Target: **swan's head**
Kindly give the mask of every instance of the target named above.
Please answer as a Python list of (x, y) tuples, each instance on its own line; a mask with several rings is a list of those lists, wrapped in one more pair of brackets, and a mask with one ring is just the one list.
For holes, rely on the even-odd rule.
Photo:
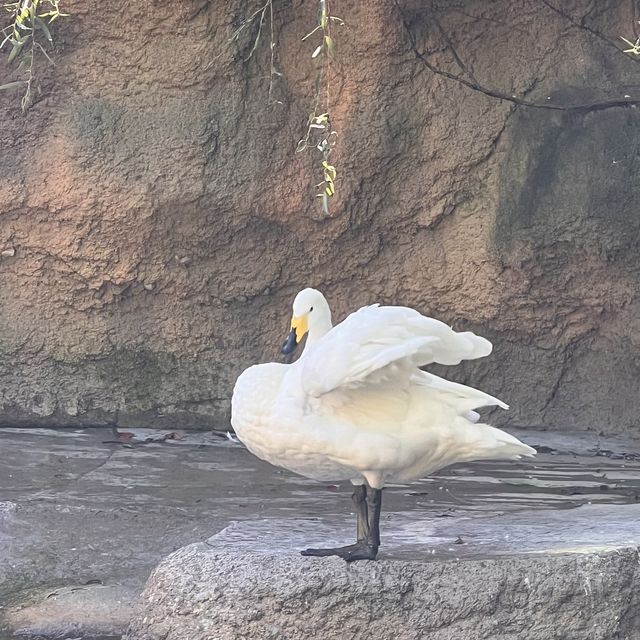
[(298, 293), (294, 301), (291, 325), (291, 331), (287, 340), (282, 348), (282, 353), (288, 355), (292, 354), (308, 333), (307, 344), (319, 339), (331, 329), (331, 313), (327, 302), (324, 296), (320, 291), (310, 288), (306, 288)]

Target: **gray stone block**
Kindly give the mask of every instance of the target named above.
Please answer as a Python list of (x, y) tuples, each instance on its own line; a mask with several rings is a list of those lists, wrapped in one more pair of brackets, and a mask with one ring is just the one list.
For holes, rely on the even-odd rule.
[(419, 555), (420, 561), (386, 559), (348, 564), (336, 558), (314, 559), (280, 551), (275, 539), (272, 551), (250, 552), (246, 543), (232, 549), (222, 533), (207, 542), (186, 546), (165, 559), (151, 575), (144, 592), (139, 613), (134, 619), (125, 638), (129, 640), (233, 640), (245, 638), (279, 640), (421, 640), (637, 640), (640, 636), (640, 559), (637, 546), (601, 546), (568, 551), (559, 547), (544, 551), (480, 557), (450, 557)]

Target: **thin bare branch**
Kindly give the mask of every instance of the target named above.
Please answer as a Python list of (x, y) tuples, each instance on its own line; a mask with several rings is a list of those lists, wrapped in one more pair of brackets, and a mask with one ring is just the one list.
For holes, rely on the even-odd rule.
[(268, 0), (262, 9), (257, 33), (252, 47), (249, 53), (245, 59), (245, 62), (249, 60), (253, 55), (257, 47), (260, 40), (263, 25), (267, 9), (272, 4), (272, 0)]
[(459, 75), (453, 74), (434, 65), (429, 59), (427, 54), (419, 50), (417, 43), (409, 22), (398, 0), (393, 0), (397, 10), (401, 18), (404, 29), (408, 37), (412, 51), (416, 57), (428, 70), (437, 75), (458, 83), (472, 90), (493, 98), (509, 102), (523, 107), (559, 111), (587, 112), (619, 107), (629, 107), (640, 103), (640, 98), (633, 98), (629, 97), (571, 105), (559, 105), (551, 102), (537, 103), (511, 95), (495, 89), (483, 86), (479, 82), (467, 79)]
[[(568, 13), (561, 8), (553, 4), (548, 0), (540, 0), (544, 5), (554, 12), (559, 15), (572, 24), (575, 28), (583, 30), (590, 34), (604, 43), (608, 46), (614, 49), (619, 53), (624, 53), (622, 49), (613, 41), (600, 32), (592, 28), (583, 22), (578, 22)], [(636, 61), (636, 59), (626, 56), (629, 58)]]

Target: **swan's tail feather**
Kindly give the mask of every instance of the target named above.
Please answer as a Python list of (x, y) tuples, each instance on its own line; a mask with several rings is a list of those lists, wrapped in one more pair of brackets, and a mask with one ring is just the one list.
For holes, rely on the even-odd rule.
[(431, 393), (435, 393), (440, 400), (456, 408), (460, 415), (465, 415), (473, 422), (477, 422), (479, 415), (474, 410), (481, 407), (498, 406), (506, 410), (510, 407), (507, 404), (492, 396), (475, 388), (450, 381), (422, 370), (419, 374), (414, 375), (413, 380), (418, 386), (428, 389)]
[(483, 423), (469, 424), (465, 417), (466, 425), (460, 429), (465, 431), (465, 438), (468, 449), (468, 460), (489, 460), (493, 459), (503, 460), (510, 459), (517, 460), (523, 457), (533, 457), (537, 453), (535, 449), (525, 444), (513, 436), (499, 429)]
[(536, 455), (536, 451), (513, 436), (489, 425), (481, 423), (475, 424), (463, 416), (459, 416), (445, 426), (444, 424), (438, 429), (439, 433), (432, 442), (432, 447), (417, 462), (414, 466), (401, 472), (398, 476), (398, 480), (402, 481), (427, 476), (453, 464), (487, 460), (518, 460), (523, 457), (531, 457)]

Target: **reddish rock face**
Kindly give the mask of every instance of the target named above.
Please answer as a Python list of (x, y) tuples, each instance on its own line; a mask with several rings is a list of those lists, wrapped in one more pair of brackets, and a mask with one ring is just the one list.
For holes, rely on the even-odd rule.
[[(256, 31), (246, 30), (237, 46), (223, 46), (230, 33), (256, 8), (234, 0), (124, 3), (107, 12), (98, 0), (67, 0), (70, 17), (55, 23), (56, 66), (41, 70), (42, 95), (23, 118), (17, 93), (0, 92), (0, 424), (103, 424), (225, 427), (234, 377), (248, 364), (275, 358), (286, 333), (292, 296), (306, 284), (322, 288), (332, 304), (336, 321), (359, 305), (376, 301), (410, 305), (463, 329), (472, 329), (492, 339), (496, 350), (487, 360), (452, 369), (446, 374), (504, 398), (513, 408), (498, 420), (515, 425), (624, 431), (638, 423), (640, 308), (638, 108), (638, 63), (617, 50), (620, 34), (633, 39), (632, 3), (572, 1), (560, 3), (506, 0), (426, 3), (408, 0), (333, 3), (333, 11), (348, 23), (336, 31), (337, 61), (332, 87), (338, 178), (332, 218), (324, 219), (313, 194), (321, 177), (312, 154), (294, 154), (312, 106), (315, 43), (300, 41), (316, 21), (316, 3), (274, 3), (277, 79), (273, 96), (283, 104), (268, 105), (269, 45), (265, 36), (248, 62)], [(539, 105), (532, 108), (494, 97), (496, 93)], [(0, 79), (11, 78), (2, 59)]]

